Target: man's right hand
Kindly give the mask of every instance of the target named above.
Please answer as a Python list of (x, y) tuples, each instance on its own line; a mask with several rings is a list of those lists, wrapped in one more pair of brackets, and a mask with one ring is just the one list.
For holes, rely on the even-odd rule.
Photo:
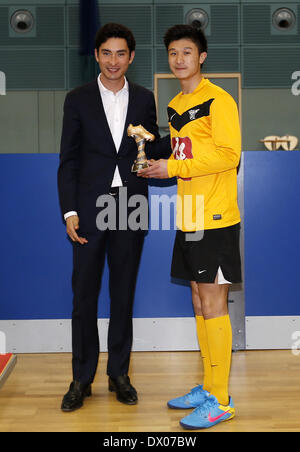
[(79, 229), (79, 217), (76, 215), (72, 215), (66, 219), (66, 228), (68, 236), (70, 237), (73, 242), (78, 242), (82, 244), (88, 243), (87, 239), (77, 236), (79, 235), (75, 231)]

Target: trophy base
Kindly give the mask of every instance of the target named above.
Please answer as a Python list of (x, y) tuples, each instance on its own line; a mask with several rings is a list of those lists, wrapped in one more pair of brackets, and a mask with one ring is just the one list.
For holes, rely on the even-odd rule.
[(137, 172), (141, 170), (149, 167), (148, 162), (146, 161), (142, 162), (138, 162), (136, 160), (132, 166), (131, 171), (132, 173)]

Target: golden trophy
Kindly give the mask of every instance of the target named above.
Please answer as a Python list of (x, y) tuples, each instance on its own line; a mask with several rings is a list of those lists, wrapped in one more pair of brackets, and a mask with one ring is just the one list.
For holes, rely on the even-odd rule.
[(135, 160), (131, 170), (133, 172), (137, 172), (142, 169), (147, 168), (148, 166), (147, 158), (144, 150), (146, 141), (155, 141), (155, 136), (146, 130), (142, 125), (134, 126), (130, 124), (127, 129), (127, 133), (129, 137), (133, 137), (135, 140), (138, 148), (137, 159)]

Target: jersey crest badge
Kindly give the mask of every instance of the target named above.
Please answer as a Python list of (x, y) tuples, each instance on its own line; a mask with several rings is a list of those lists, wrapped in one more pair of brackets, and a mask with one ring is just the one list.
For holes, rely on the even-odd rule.
[(192, 109), (188, 111), (190, 117), (190, 121), (192, 121), (196, 119), (196, 116), (197, 112), (201, 109)]

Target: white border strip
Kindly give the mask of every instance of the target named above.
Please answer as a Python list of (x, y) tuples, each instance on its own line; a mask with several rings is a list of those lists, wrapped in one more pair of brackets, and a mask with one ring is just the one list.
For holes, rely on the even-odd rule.
[[(6, 352), (17, 353), (40, 353), (63, 352), (71, 352), (71, 319), (55, 320), (46, 320), (0, 320), (0, 331), (4, 333), (6, 345)], [(133, 319), (133, 325), (134, 337), (132, 351), (174, 351), (197, 350), (199, 349), (197, 340), (195, 322), (194, 317), (190, 318), (139, 318)], [(107, 335), (109, 319), (98, 319), (98, 325), (100, 344), (100, 351), (107, 351)]]
[(250, 317), (246, 317), (246, 349), (291, 349), (295, 350), (300, 349), (300, 316), (252, 316)]
[[(0, 320), (0, 332), (5, 339), (6, 353), (34, 353), (71, 352), (71, 319), (56, 320)], [(182, 318), (137, 318), (133, 319), (134, 334), (133, 351), (188, 351), (199, 350), (194, 317)], [(252, 350), (261, 349), (291, 349), (300, 353), (300, 316), (255, 316), (246, 318), (246, 349)], [(109, 319), (98, 319), (100, 346), (101, 351), (107, 351), (107, 335)]]

